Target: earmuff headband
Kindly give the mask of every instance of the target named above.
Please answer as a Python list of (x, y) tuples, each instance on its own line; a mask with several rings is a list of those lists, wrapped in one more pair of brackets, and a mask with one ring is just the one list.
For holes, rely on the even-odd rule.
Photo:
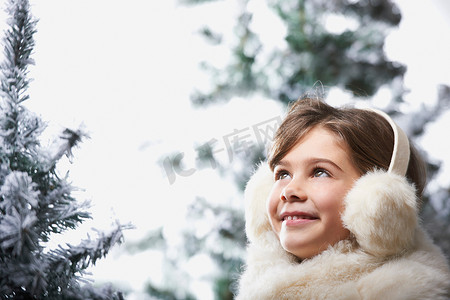
[(410, 148), (409, 141), (407, 136), (404, 132), (393, 120), (389, 115), (382, 111), (375, 109), (370, 110), (384, 117), (388, 121), (392, 128), (394, 135), (394, 144), (392, 156), (388, 171), (390, 173), (395, 173), (399, 175), (405, 176), (407, 171), (408, 166), (410, 157)]

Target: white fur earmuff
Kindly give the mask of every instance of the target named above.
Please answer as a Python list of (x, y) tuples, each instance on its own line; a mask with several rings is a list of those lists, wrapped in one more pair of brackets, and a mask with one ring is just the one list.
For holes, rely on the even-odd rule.
[(375, 256), (384, 257), (395, 255), (411, 248), (414, 243), (415, 234), (418, 222), (417, 217), (417, 204), (414, 186), (408, 183), (405, 177), (400, 175), (383, 171), (374, 171), (366, 174), (356, 181), (356, 182), (345, 198), (345, 209), (341, 218), (345, 227), (353, 234), (357, 242), (363, 250)]
[(410, 158), (410, 147), (408, 138), (401, 128), (384, 112), (373, 109), (370, 110), (384, 117), (391, 125), (394, 135), (393, 151), (388, 171), (375, 170), (364, 175), (356, 182), (345, 198), (345, 210), (342, 216), (343, 223), (355, 237), (357, 242), (363, 250), (375, 256), (384, 257), (395, 255), (410, 249), (413, 245), (418, 222), (418, 204), (415, 187), (405, 178)]

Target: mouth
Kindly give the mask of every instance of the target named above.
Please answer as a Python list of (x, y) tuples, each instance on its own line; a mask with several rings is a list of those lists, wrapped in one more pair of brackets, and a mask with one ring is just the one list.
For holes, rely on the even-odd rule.
[(283, 218), (282, 221), (291, 220), (305, 219), (310, 220), (317, 219), (316, 217), (308, 216), (299, 216), (295, 215), (293, 216), (288, 216)]
[(280, 216), (281, 220), (281, 221), (304, 220), (314, 220), (319, 219), (317, 216), (309, 213), (303, 212), (293, 212), (291, 213), (284, 213)]

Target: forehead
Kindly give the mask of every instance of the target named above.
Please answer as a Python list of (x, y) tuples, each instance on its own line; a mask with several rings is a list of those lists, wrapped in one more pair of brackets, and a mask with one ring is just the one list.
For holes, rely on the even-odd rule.
[(337, 134), (321, 126), (317, 126), (309, 130), (306, 134), (301, 137), (293, 147), (280, 162), (281, 163), (287, 160), (292, 160), (297, 161), (306, 158), (324, 158), (342, 163), (350, 163), (349, 147), (347, 145)]

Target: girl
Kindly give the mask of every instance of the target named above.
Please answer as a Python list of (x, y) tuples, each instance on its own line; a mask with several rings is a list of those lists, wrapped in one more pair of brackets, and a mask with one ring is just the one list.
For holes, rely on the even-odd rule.
[(408, 138), (387, 115), (381, 112), (351, 108), (336, 109), (319, 100), (303, 99), (294, 103), (277, 132), (268, 159), (268, 163), (263, 163), (251, 178), (246, 189), (246, 232), (249, 240), (246, 270), (240, 279), (238, 299), (450, 299), (450, 273), (448, 264), (441, 250), (435, 246), (419, 225), (418, 212), (426, 178), (424, 164), (413, 147), (409, 145)]

